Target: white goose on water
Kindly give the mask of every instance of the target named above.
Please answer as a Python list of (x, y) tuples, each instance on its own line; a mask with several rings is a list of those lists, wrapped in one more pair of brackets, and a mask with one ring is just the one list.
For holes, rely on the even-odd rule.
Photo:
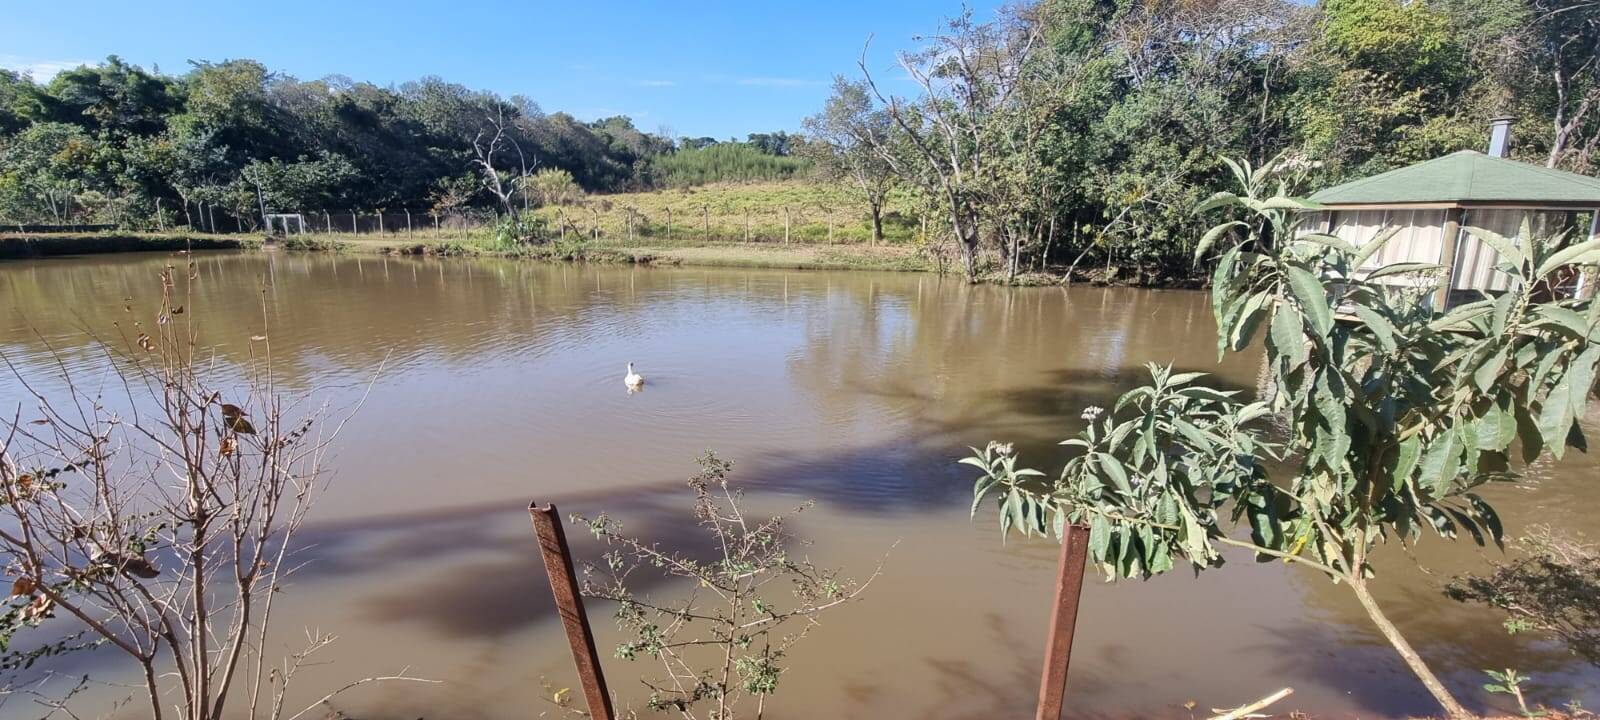
[(646, 379), (635, 371), (633, 363), (630, 361), (627, 365), (627, 371), (624, 380), (626, 387), (631, 390), (636, 390), (641, 389)]

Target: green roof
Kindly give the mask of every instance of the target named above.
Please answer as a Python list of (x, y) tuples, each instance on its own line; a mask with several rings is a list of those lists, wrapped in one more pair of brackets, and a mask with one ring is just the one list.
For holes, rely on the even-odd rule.
[(1312, 195), (1309, 200), (1324, 205), (1373, 205), (1422, 203), (1572, 205), (1600, 207), (1600, 179), (1464, 150), (1438, 158), (1322, 190)]

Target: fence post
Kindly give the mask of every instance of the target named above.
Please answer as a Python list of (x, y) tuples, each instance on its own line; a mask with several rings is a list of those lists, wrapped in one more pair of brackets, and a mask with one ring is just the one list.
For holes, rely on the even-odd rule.
[(787, 244), (790, 242), (790, 211), (788, 206), (784, 206), (784, 243)]
[(383, 209), (378, 209), (374, 211), (377, 216), (378, 226), (378, 232), (381, 237), (385, 232), (383, 222)]
[(355, 209), (351, 209), (352, 221), (352, 234), (358, 234), (358, 216)]
[(1063, 707), (1065, 690), (1076, 621), (1078, 613), (1086, 561), (1089, 529), (1080, 525), (1069, 525), (1062, 540), (1055, 593), (1042, 675), (1036, 720), (1059, 720)]
[(666, 238), (670, 243), (672, 231), (672, 210), (670, 207), (666, 209), (667, 218), (666, 231)]
[(156, 198), (156, 214), (158, 225), (158, 231), (165, 232), (164, 224), (164, 220), (162, 216), (161, 203), (162, 199), (159, 197)]
[(435, 211), (429, 211), (432, 217), (436, 238), (440, 237), (440, 230), (438, 217), (438, 213)]
[(614, 720), (614, 713), (584, 606), (579, 592), (571, 555), (558, 511), (552, 503), (541, 508), (536, 502), (530, 504), (529, 509), (559, 616), (565, 630), (591, 718), (598, 720)]
[(409, 211), (409, 209), (403, 209), (405, 213), (407, 232), (408, 237), (414, 237), (411, 218)]

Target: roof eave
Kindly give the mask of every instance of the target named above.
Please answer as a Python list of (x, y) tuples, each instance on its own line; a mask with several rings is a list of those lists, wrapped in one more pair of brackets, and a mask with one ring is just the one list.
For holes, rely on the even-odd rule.
[(1600, 209), (1600, 200), (1574, 201), (1554, 201), (1548, 200), (1528, 201), (1506, 200), (1484, 201), (1423, 201), (1401, 202), (1358, 202), (1318, 201), (1321, 210), (1415, 209), (1513, 209), (1536, 210), (1571, 210), (1576, 211)]

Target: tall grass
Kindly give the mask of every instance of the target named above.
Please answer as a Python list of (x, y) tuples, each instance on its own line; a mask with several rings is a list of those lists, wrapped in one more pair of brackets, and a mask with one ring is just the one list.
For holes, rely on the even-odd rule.
[[(558, 237), (564, 234), (614, 241), (627, 240), (656, 245), (670, 240), (672, 244), (759, 242), (864, 243), (871, 241), (870, 217), (865, 202), (842, 186), (789, 181), (785, 182), (717, 183), (671, 190), (589, 196), (582, 205), (548, 206), (534, 211), (548, 233)], [(921, 241), (921, 219), (909, 197), (897, 192), (890, 197), (885, 214), (885, 240), (891, 244)], [(935, 222), (932, 230), (936, 233), (942, 228)]]
[(720, 182), (742, 182), (783, 180), (795, 177), (807, 168), (808, 162), (799, 158), (766, 154), (745, 143), (723, 143), (703, 148), (680, 151), (654, 159), (658, 182), (670, 187), (681, 187)]

